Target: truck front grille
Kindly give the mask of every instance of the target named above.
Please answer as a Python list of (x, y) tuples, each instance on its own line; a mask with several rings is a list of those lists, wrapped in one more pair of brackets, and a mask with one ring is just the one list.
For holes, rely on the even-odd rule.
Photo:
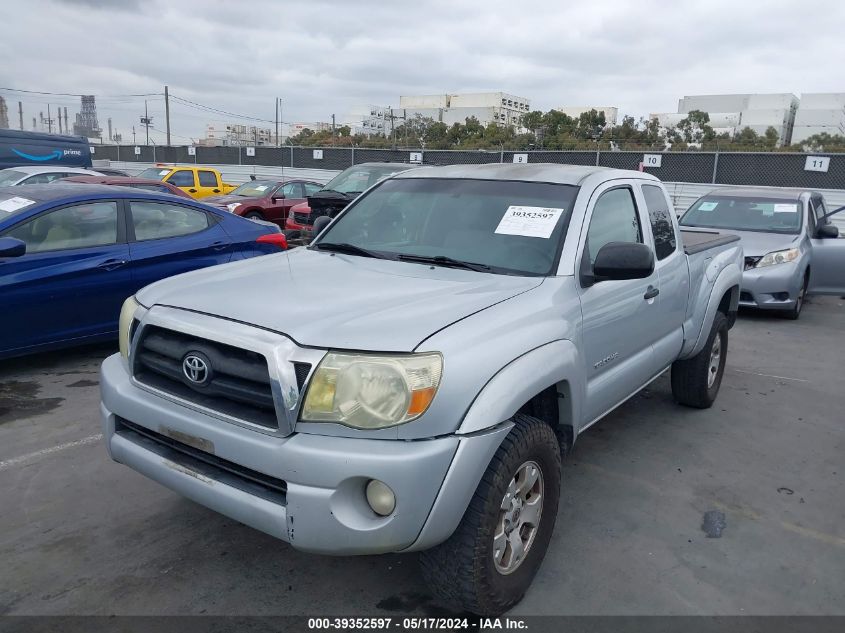
[(245, 467), (189, 445), (120, 417), (116, 417), (116, 434), (189, 470), (281, 505), (285, 505), (287, 486), (285, 481)]
[[(138, 382), (209, 410), (221, 413), (227, 416), (272, 429), (279, 428), (266, 358), (262, 354), (160, 327), (149, 325), (140, 332), (133, 362), (133, 375)], [(301, 392), (311, 367), (309, 363), (293, 363), (299, 389)], [(186, 361), (198, 358), (200, 370), (192, 373)]]

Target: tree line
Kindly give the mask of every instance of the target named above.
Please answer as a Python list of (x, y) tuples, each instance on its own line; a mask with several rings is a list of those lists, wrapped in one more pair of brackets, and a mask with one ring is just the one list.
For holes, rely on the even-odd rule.
[(592, 110), (575, 118), (553, 109), (547, 112), (534, 111), (523, 114), (519, 126), (505, 126), (492, 122), (484, 126), (474, 117), (467, 118), (464, 123), (446, 124), (418, 114), (397, 125), (391, 133), (374, 135), (354, 134), (347, 124), (332, 130), (313, 131), (307, 128), (289, 140), (290, 144), (304, 146), (339, 146), (343, 147), (486, 150), (583, 150), (724, 151), (806, 151), (845, 152), (845, 135), (817, 134), (797, 145), (780, 146), (777, 128), (769, 127), (762, 135), (747, 126), (733, 134), (726, 132), (717, 134), (711, 125), (708, 113), (694, 109), (674, 127), (662, 128), (657, 120), (624, 116), (620, 124), (608, 125), (604, 113)]

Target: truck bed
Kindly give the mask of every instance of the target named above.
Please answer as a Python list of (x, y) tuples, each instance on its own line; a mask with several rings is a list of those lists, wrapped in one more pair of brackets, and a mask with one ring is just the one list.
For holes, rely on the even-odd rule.
[(712, 229), (701, 229), (681, 228), (681, 235), (684, 248), (687, 255), (693, 255), (709, 249), (728, 244), (740, 240), (739, 236), (730, 234), (724, 234)]

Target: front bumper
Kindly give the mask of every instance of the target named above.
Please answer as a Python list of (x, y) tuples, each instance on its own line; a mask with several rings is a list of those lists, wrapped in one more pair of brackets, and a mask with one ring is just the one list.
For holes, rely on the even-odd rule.
[[(101, 413), (106, 445), (112, 458), (194, 501), (287, 542), (299, 550), (331, 554), (368, 554), (427, 548), (445, 540), (456, 527), (482, 475), (510, 425), (502, 425), (476, 435), (464, 437), (450, 436), (418, 441), (356, 439), (296, 433), (286, 437), (274, 437), (233, 425), (167, 400), (132, 384), (125, 361), (117, 354), (105, 359), (101, 369)], [(377, 516), (366, 503), (365, 486), (371, 478), (385, 482), (396, 494), (396, 509), (388, 517)], [(199, 465), (188, 456), (128, 430), (123, 421), (195, 451), (198, 456), (212, 455), (220, 467)], [(285, 486), (280, 494), (255, 483), (263, 475)]]
[(741, 307), (782, 310), (791, 309), (795, 304), (804, 279), (804, 267), (802, 262), (797, 261), (761, 268), (752, 268), (744, 271), (742, 281), (739, 303)]

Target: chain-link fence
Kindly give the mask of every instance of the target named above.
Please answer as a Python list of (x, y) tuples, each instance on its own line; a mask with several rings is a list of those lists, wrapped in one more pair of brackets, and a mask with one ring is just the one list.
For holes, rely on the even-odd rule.
[[(157, 162), (275, 166), (312, 169), (343, 170), (353, 165), (368, 162), (396, 162), (438, 165), (503, 163), (547, 163), (602, 166), (624, 169), (643, 169), (665, 181), (699, 183), (772, 186), (830, 189), (845, 189), (845, 154), (810, 155), (798, 153), (707, 152), (664, 152), (652, 154), (629, 151), (586, 151), (422, 150), (401, 150), (346, 147), (341, 148), (281, 147), (195, 147), (191, 155), (188, 147), (132, 146), (96, 146), (93, 158), (142, 163)], [(658, 157), (647, 161), (646, 156)]]

